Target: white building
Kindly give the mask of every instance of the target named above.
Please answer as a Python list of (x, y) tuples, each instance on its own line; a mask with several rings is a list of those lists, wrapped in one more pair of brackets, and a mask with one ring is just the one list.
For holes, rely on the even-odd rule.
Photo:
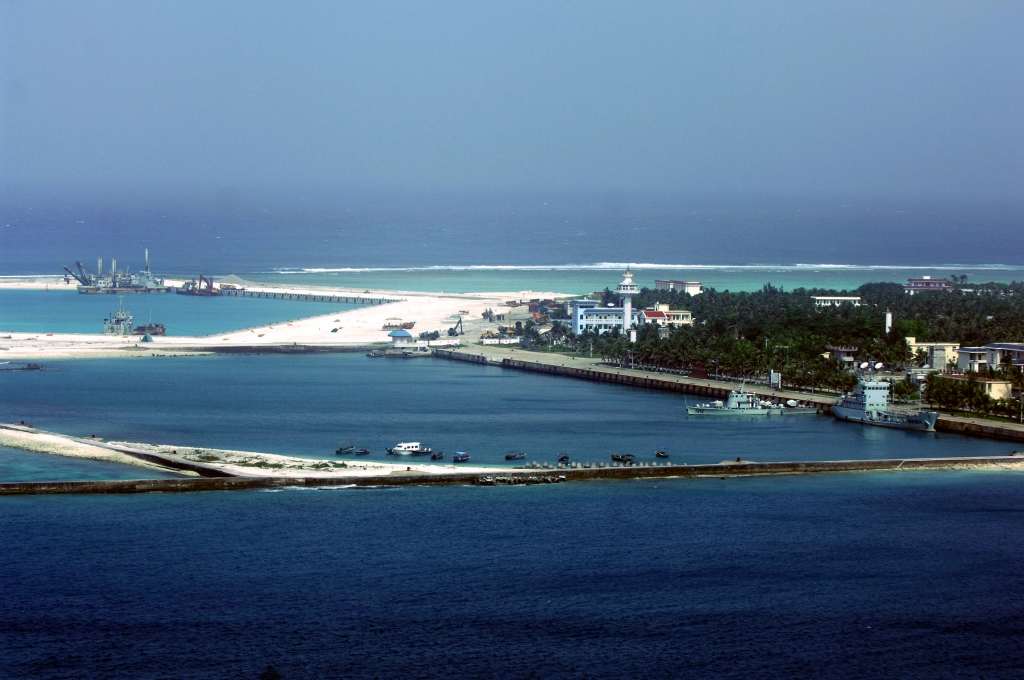
[(815, 307), (819, 308), (839, 306), (845, 303), (849, 303), (856, 307), (861, 305), (861, 298), (858, 296), (811, 296), (811, 299), (814, 300)]
[(984, 346), (988, 353), (987, 360), (989, 366), (996, 368), (1009, 364), (1016, 366), (1024, 366), (1024, 343), (989, 343)]
[(917, 342), (915, 336), (907, 336), (905, 339), (912, 353), (916, 354), (919, 349), (924, 350), (928, 356), (928, 366), (936, 370), (945, 370), (950, 363), (958, 364), (958, 356), (959, 344), (948, 342)]
[(957, 369), (962, 372), (965, 371), (978, 372), (987, 370), (988, 364), (988, 349), (985, 347), (959, 347), (958, 354)]
[(587, 330), (593, 330), (599, 333), (606, 333), (617, 327), (623, 334), (628, 335), (630, 330), (636, 322), (636, 316), (633, 311), (631, 301), (633, 296), (639, 293), (638, 287), (633, 283), (631, 271), (627, 268), (624, 280), (616, 287), (616, 291), (622, 299), (622, 307), (611, 306), (601, 307), (598, 302), (590, 300), (574, 300), (570, 303), (573, 333), (578, 335)]
[(688, 282), (672, 280), (659, 280), (655, 279), (655, 290), (679, 291), (691, 295), (697, 295), (703, 293), (703, 287), (701, 283), (692, 281)]
[(655, 307), (646, 309), (637, 313), (636, 318), (637, 325), (642, 325), (648, 323), (657, 323), (662, 326), (673, 327), (692, 324), (692, 312), (685, 310), (670, 310), (669, 305), (665, 304), (656, 304)]

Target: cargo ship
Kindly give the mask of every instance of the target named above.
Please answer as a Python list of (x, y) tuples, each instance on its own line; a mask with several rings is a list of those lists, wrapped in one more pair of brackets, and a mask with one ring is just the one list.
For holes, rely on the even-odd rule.
[(141, 272), (133, 273), (127, 270), (119, 271), (116, 267), (116, 259), (112, 259), (109, 274), (103, 275), (103, 258), (98, 258), (96, 275), (87, 272), (81, 261), (76, 261), (78, 274), (65, 265), (65, 280), (68, 284), (73, 277), (78, 283), (77, 289), (80, 294), (115, 294), (138, 293), (167, 293), (171, 289), (165, 283), (163, 278), (151, 273), (148, 252), (146, 248), (145, 253), (145, 269)]

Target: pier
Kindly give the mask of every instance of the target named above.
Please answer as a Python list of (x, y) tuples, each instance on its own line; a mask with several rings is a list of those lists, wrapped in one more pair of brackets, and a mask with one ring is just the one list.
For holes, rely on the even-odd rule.
[[(675, 374), (636, 369), (628, 369), (602, 364), (594, 360), (582, 358), (576, 359), (562, 354), (548, 354), (483, 346), (453, 350), (434, 349), (434, 356), (445, 359), (617, 384), (677, 392), (724, 400), (730, 392), (737, 389), (736, 383), (705, 378), (692, 378)], [(1024, 442), (1024, 425), (1008, 421), (998, 421), (942, 414), (938, 419), (935, 430), (973, 436)], [(776, 390), (756, 385), (747, 385), (744, 390), (761, 398), (777, 400), (793, 400), (819, 409), (822, 414), (830, 414), (832, 404), (839, 396), (832, 394), (817, 394), (784, 390)]]
[(223, 295), (228, 296), (256, 298), (299, 301), (370, 305), (381, 305), (401, 301), (398, 298), (369, 297), (346, 295), (279, 292), (260, 290), (252, 290), (219, 288)]
[(460, 485), (486, 486), (548, 484), (616, 479), (625, 480), (684, 478), (725, 478), (823, 473), (969, 469), (979, 467), (998, 467), (1014, 465), (1019, 471), (1024, 455), (976, 457), (757, 463), (743, 461), (704, 465), (655, 464), (614, 467), (527, 469), (503, 469), (485, 473), (406, 473), (370, 476), (306, 477), (204, 477), (200, 478), (0, 483), (0, 496), (25, 495), (97, 494), (119, 494), (249, 490), (273, 488), (350, 486), (369, 487)]

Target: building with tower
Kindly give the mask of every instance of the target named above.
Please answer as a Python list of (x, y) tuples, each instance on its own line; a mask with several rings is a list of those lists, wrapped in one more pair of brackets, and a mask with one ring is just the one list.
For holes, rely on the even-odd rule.
[(574, 334), (578, 335), (588, 330), (604, 333), (617, 329), (627, 337), (636, 322), (636, 316), (632, 309), (632, 297), (639, 293), (638, 287), (633, 283), (631, 271), (627, 269), (624, 280), (617, 286), (615, 292), (622, 298), (622, 306), (608, 306), (602, 307), (599, 302), (591, 300), (573, 300), (570, 304), (572, 320), (572, 330)]

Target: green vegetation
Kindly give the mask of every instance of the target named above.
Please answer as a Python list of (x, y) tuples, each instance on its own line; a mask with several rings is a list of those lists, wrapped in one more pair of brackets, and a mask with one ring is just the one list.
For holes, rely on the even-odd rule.
[[(637, 342), (632, 344), (619, 333), (572, 335), (569, 328), (561, 325), (544, 337), (528, 322), (523, 334), (538, 346), (561, 344), (579, 353), (591, 353), (616, 362), (630, 358), (635, 363), (682, 370), (701, 369), (724, 377), (765, 378), (769, 370), (781, 371), (786, 384), (801, 388), (850, 389), (856, 381), (839, 362), (826, 357), (827, 347), (855, 347), (857, 361), (882, 362), (893, 368), (923, 365), (924, 357), (912, 353), (904, 337), (913, 336), (919, 341), (951, 341), (966, 346), (995, 342), (1020, 342), (1024, 337), (1024, 283), (966, 285), (964, 281), (954, 277), (955, 291), (906, 295), (900, 283), (868, 283), (851, 292), (800, 288), (788, 293), (767, 283), (760, 291), (733, 293), (711, 289), (693, 297), (681, 292), (644, 289), (633, 299), (634, 308), (641, 309), (661, 303), (693, 312), (694, 325), (673, 330), (664, 338), (652, 324), (639, 328)], [(863, 305), (816, 308), (812, 295), (860, 295)], [(898, 399), (917, 398), (917, 386), (896, 384)], [(885, 310), (893, 311), (894, 327), (887, 336), (884, 331)], [(610, 291), (604, 292), (602, 302), (618, 302)]]

